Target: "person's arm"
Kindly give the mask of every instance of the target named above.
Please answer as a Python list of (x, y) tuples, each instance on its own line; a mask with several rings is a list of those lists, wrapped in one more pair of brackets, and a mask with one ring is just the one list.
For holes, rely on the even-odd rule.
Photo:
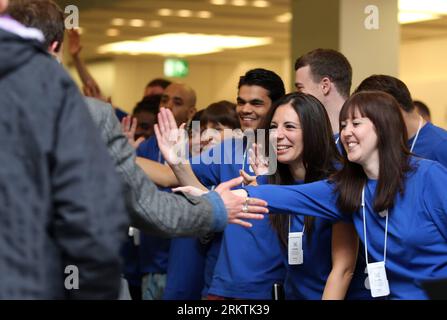
[(351, 281), (356, 265), (359, 243), (357, 234), (353, 225), (349, 223), (338, 222), (332, 226), (332, 269), (327, 280), (322, 299), (325, 300), (343, 300), (345, 297)]
[(68, 31), (68, 49), (73, 61), (75, 67), (83, 85), (83, 90), (85, 95), (91, 97), (99, 99), (106, 102), (110, 102), (110, 98), (104, 97), (99, 86), (93, 77), (88, 70), (85, 64), (81, 58), (80, 53), (82, 49), (79, 31), (72, 29)]
[(152, 160), (141, 157), (137, 157), (136, 162), (138, 165), (155, 184), (162, 187), (175, 187), (179, 185), (179, 181), (173, 171), (170, 167), (157, 162)]
[(181, 186), (192, 186), (205, 191), (208, 190), (199, 180), (193, 172), (190, 162), (182, 153), (187, 148), (187, 135), (184, 129), (184, 124), (178, 128), (174, 117), (171, 111), (162, 107), (158, 115), (158, 122), (154, 127), (157, 141), (160, 151), (164, 158), (171, 168)]
[(268, 208), (271, 213), (278, 214), (294, 214), (307, 215), (327, 219), (333, 221), (337, 221), (342, 220), (351, 221), (351, 216), (342, 214), (337, 207), (337, 195), (334, 191), (334, 184), (324, 180), (300, 185), (262, 185), (254, 187), (247, 186), (240, 190), (236, 190), (236, 194), (240, 196), (248, 195), (250, 197), (254, 197), (265, 200), (268, 204)]
[(135, 151), (121, 131), (120, 124), (114, 114), (111, 106), (98, 100), (88, 98), (89, 110), (93, 117), (97, 126), (101, 131), (102, 138), (106, 142), (110, 154), (115, 162), (115, 166), (125, 185), (125, 198), (130, 212), (131, 224), (149, 234), (168, 237), (179, 236), (200, 236), (212, 232), (223, 231), (227, 223), (239, 223), (242, 218), (259, 219), (263, 217), (255, 214), (266, 212), (265, 203), (261, 201), (255, 202), (248, 215), (239, 214), (245, 199), (240, 197), (234, 197), (226, 188), (217, 190), (221, 193), (211, 192), (202, 197), (195, 197), (184, 194), (175, 194), (159, 191), (157, 187), (145, 174), (135, 162)]

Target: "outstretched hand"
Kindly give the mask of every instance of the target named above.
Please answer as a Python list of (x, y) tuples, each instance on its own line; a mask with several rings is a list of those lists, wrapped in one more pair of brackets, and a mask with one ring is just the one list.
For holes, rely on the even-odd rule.
[(267, 204), (264, 200), (253, 198), (247, 198), (247, 192), (243, 189), (231, 191), (231, 189), (241, 185), (243, 181), (242, 176), (223, 183), (218, 186), (215, 190), (221, 197), (227, 210), (228, 218), (228, 223), (238, 224), (244, 227), (251, 227), (252, 224), (241, 219), (252, 219), (259, 220), (264, 218), (263, 214), (268, 213)]
[(186, 151), (188, 144), (188, 136), (184, 126), (187, 124), (182, 124), (179, 129), (171, 111), (165, 108), (161, 108), (158, 116), (158, 123), (154, 125), (154, 129), (156, 136), (159, 148), (166, 162), (170, 165), (175, 165), (181, 163), (187, 159), (186, 155)]
[(68, 45), (68, 50), (70, 55), (73, 56), (78, 56), (82, 49), (79, 31), (75, 29), (72, 29), (67, 31)]

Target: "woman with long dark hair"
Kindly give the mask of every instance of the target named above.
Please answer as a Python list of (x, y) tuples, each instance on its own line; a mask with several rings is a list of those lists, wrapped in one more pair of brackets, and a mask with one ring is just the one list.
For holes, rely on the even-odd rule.
[(340, 114), (340, 136), (343, 146), (343, 161), (341, 170), (326, 180), (295, 186), (280, 186), (264, 185), (235, 191), (236, 193), (264, 199), (268, 202), (270, 212), (275, 213), (299, 214), (318, 217), (336, 221), (344, 220), (353, 221), (364, 250), (372, 296), (396, 299), (426, 299), (427, 295), (422, 288), (424, 281), (447, 277), (447, 198), (444, 191), (447, 180), (447, 170), (437, 162), (416, 158), (411, 155), (406, 145), (407, 139), (405, 127), (398, 104), (393, 97), (383, 92), (365, 91), (353, 95), (345, 103)]
[[(356, 261), (358, 246), (357, 236), (352, 224), (342, 222), (333, 224), (325, 219), (295, 215), (279, 215), (271, 214), (270, 220), (280, 239), (282, 245), (284, 262), (287, 270), (284, 286), (286, 299), (344, 299), (348, 290), (354, 270)], [(276, 143), (275, 152), (275, 157), (277, 161), (277, 169), (273, 175), (258, 177), (257, 182), (261, 184), (267, 183), (284, 185), (303, 184), (325, 179), (336, 172), (335, 164), (341, 161), (339, 154), (334, 141), (330, 122), (325, 108), (317, 99), (310, 95), (301, 93), (291, 93), (280, 99), (269, 112), (265, 120), (264, 128), (270, 130), (270, 135), (266, 138)], [(261, 169), (263, 161), (252, 161), (256, 171)], [(302, 247), (297, 250), (292, 246), (296, 244)], [(362, 282), (358, 276), (355, 280), (358, 284)]]

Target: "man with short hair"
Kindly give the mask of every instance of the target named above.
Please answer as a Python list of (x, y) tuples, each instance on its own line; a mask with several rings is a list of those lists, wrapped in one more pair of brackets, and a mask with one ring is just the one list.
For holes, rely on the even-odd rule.
[[(27, 28), (8, 16), (0, 16), (0, 132), (1, 136), (0, 175), (0, 239), (0, 299), (116, 299), (119, 291), (121, 267), (119, 250), (128, 226), (121, 185), (109, 155), (86, 109), (84, 101), (74, 83), (55, 61), (49, 57), (41, 42), (44, 38), (40, 30)], [(0, 0), (0, 14), (6, 7), (7, 2)]]
[(146, 139), (150, 138), (154, 133), (154, 124), (156, 123), (161, 97), (160, 95), (154, 95), (150, 96), (146, 96), (137, 104), (132, 113), (132, 116), (137, 119), (137, 121), (134, 139), (136, 142), (140, 137)]
[(329, 116), (334, 135), (338, 137), (339, 129), (339, 114), (344, 103), (350, 95), (350, 91), (352, 80), (352, 68), (346, 57), (341, 53), (335, 50), (319, 48), (311, 51), (298, 58), (295, 63), (295, 86), (297, 91), (313, 95), (324, 105)]
[(372, 75), (361, 82), (355, 92), (371, 90), (376, 90), (385, 92), (393, 96), (397, 101), (400, 107), (403, 118), (407, 128), (408, 139), (408, 148), (417, 156), (428, 159), (437, 161), (447, 167), (447, 131), (428, 122), (420, 116), (414, 104), (408, 87), (400, 79), (387, 75)]
[[(230, 201), (236, 206), (242, 207), (245, 199), (235, 199), (228, 190), (222, 193), (218, 189), (207, 197), (195, 197), (175, 195), (159, 192), (156, 187), (135, 164), (135, 151), (128, 143), (126, 137), (122, 134), (119, 123), (113, 113), (113, 109), (110, 105), (96, 99), (87, 98), (88, 110), (103, 138), (114, 161), (116, 171), (120, 174), (121, 180), (125, 184), (124, 196), (133, 225), (144, 230), (149, 233), (166, 236), (200, 235), (210, 231), (216, 231), (223, 230), (227, 222), (238, 222), (232, 218), (257, 218), (248, 214), (243, 217), (232, 216), (231, 212), (227, 213), (223, 203)], [(14, 6), (10, 8), (14, 15), (39, 28), (48, 40), (50, 45), (45, 45), (44, 50), (40, 49), (42, 53), (46, 50), (53, 55), (58, 46), (54, 45), (56, 38), (51, 38), (52, 34), (48, 27), (48, 17), (53, 17), (57, 26), (64, 26), (64, 21), (61, 9), (50, 0), (20, 0), (21, 6)], [(97, 191), (108, 190), (109, 185), (108, 179), (96, 181), (102, 185), (96, 187)], [(92, 133), (88, 130), (84, 131), (77, 128), (75, 135), (91, 133), (92, 139), (96, 139), (97, 132)], [(27, 30), (27, 34), (38, 35), (40, 40), (44, 39), (41, 32)], [(110, 192), (116, 199), (121, 199), (123, 194), (118, 195)], [(17, 57), (26, 56), (26, 52), (22, 53), (18, 50)], [(73, 88), (73, 95), (78, 96), (79, 92)], [(120, 244), (116, 244), (114, 249), (119, 250)], [(60, 68), (56, 68), (56, 72), (63, 73)], [(256, 199), (250, 202), (256, 207)], [(5, 21), (5, 24), (12, 25), (11, 21)], [(111, 278), (110, 286), (115, 284)], [(24, 30), (20, 30), (19, 34), (24, 34)], [(36, 41), (35, 46), (42, 47)], [(122, 218), (126, 218), (126, 214), (123, 212)], [(98, 270), (106, 274), (107, 270)], [(100, 205), (101, 197), (96, 204)], [(115, 173), (112, 169), (111, 176)], [(107, 163), (103, 162), (105, 168)], [(71, 80), (67, 81), (71, 85)], [(98, 150), (98, 155), (102, 154)]]
[(196, 93), (191, 87), (186, 84), (180, 83), (171, 83), (165, 90), (162, 95), (160, 103), (160, 108), (166, 108), (171, 110), (176, 120), (178, 127), (183, 123), (187, 123), (192, 118), (196, 111)]
[(157, 78), (150, 81), (145, 88), (144, 95), (143, 94), (144, 97), (163, 94), (164, 91), (172, 82), (168, 80), (160, 78)]

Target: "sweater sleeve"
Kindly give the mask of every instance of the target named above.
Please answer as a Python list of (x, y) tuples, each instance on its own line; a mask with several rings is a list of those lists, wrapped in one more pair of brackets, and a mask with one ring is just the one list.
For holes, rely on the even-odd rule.
[(220, 198), (217, 194), (213, 197), (195, 197), (184, 194), (174, 194), (160, 191), (156, 186), (135, 163), (135, 152), (128, 142), (127, 138), (123, 135), (118, 121), (109, 107), (104, 110), (105, 121), (106, 125), (103, 129), (103, 137), (106, 141), (109, 152), (114, 160), (116, 169), (124, 181), (126, 202), (130, 215), (132, 225), (150, 234), (167, 237), (178, 236), (192, 236), (203, 235), (211, 231), (222, 231), (226, 225), (226, 211), (222, 211)]
[(286, 186), (280, 185), (262, 185), (254, 187), (249, 186), (244, 188), (248, 193), (249, 197), (259, 198), (268, 202), (268, 207), (270, 214), (292, 214), (313, 216), (333, 221), (337, 221), (342, 220), (347, 221), (351, 221), (351, 217), (343, 215), (338, 209), (336, 204), (337, 196), (334, 192), (334, 185), (326, 181), (319, 181), (317, 182), (299, 185), (290, 185)]

